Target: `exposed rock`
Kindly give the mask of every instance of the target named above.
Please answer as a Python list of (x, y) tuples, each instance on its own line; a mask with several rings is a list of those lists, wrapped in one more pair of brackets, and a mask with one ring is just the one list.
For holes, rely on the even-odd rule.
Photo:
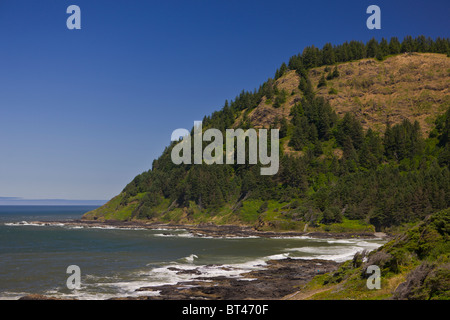
[(174, 224), (149, 223), (145, 221), (124, 221), (112, 220), (102, 221), (84, 220), (60, 221), (47, 221), (43, 222), (37, 221), (33, 221), (34, 224), (51, 225), (82, 226), (80, 227), (104, 227), (127, 228), (164, 229), (184, 229), (199, 237), (207, 236), (210, 237), (247, 237), (251, 236), (266, 237), (292, 237), (305, 236), (315, 238), (334, 238), (338, 239), (351, 238), (378, 238), (381, 234), (384, 239), (390, 236), (382, 233), (375, 235), (374, 233), (366, 232), (345, 233), (317, 232), (306, 232), (286, 231), (282, 232), (270, 231), (261, 231), (256, 228), (250, 226), (234, 225), (217, 225), (213, 223), (205, 223), (196, 225)]
[[(327, 260), (321, 260), (315, 259), (311, 260), (295, 259), (288, 258), (286, 259), (269, 261), (265, 269), (252, 271), (241, 276), (245, 278), (232, 278), (221, 276), (211, 278), (203, 277), (198, 277), (191, 281), (181, 282), (174, 285), (166, 285), (155, 287), (144, 287), (137, 290), (140, 291), (160, 291), (160, 296), (148, 296), (147, 299), (168, 300), (176, 299), (179, 300), (193, 300), (201, 299), (216, 300), (273, 299), (277, 300), (298, 291), (299, 287), (303, 286), (315, 276), (319, 274), (335, 271), (340, 263)], [(127, 299), (135, 299), (133, 296)], [(142, 296), (138, 299), (144, 299)]]

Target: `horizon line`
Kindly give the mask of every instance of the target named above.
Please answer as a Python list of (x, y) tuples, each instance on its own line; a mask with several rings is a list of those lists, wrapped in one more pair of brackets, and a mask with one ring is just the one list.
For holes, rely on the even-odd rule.
[(71, 199), (57, 199), (53, 198), (45, 199), (30, 199), (19, 197), (0, 197), (0, 205), (103, 205), (110, 200), (99, 199), (95, 200)]

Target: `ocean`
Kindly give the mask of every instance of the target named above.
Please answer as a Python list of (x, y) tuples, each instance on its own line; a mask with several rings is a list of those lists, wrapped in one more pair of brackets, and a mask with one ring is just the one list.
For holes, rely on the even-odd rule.
[[(239, 237), (221, 238), (197, 237), (185, 230), (152, 230), (137, 228), (122, 229), (110, 227), (70, 227), (63, 224), (49, 226), (32, 224), (33, 221), (66, 221), (80, 218), (86, 212), (96, 208), (88, 206), (0, 206), (0, 300), (16, 299), (28, 294), (41, 294), (65, 298), (90, 299), (105, 299), (117, 297), (158, 294), (158, 292), (140, 292), (135, 290), (141, 287), (155, 286), (191, 280), (200, 277), (224, 276), (241, 278), (248, 282), (241, 274), (253, 270), (263, 268), (268, 260), (285, 258), (320, 259), (328, 259), (340, 262), (351, 259), (356, 252), (366, 249), (372, 250), (384, 244), (383, 240), (341, 239), (316, 239), (304, 237), (287, 238)], [(66, 271), (71, 264), (80, 267), (81, 288), (72, 290), (68, 289), (66, 283), (71, 274)], [(202, 274), (177, 274), (177, 270), (197, 268)]]

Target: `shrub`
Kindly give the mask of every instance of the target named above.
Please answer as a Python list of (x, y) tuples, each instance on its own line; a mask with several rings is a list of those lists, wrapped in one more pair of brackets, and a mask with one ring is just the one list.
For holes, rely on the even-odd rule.
[(321, 77), (317, 86), (319, 88), (325, 86), (327, 86), (327, 83), (324, 75), (321, 76), (323, 77)]
[(286, 100), (287, 94), (285, 90), (283, 89), (277, 96), (273, 105), (274, 108), (278, 108), (283, 104), (287, 101)]
[(336, 94), (339, 92), (334, 88), (330, 88), (329, 92), (327, 93), (332, 94)]

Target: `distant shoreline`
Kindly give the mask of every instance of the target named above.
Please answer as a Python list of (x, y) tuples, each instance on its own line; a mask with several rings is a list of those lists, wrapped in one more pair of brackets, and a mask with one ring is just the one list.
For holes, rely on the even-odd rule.
[(105, 204), (108, 200), (76, 200), (54, 199), (2, 199), (0, 196), (0, 206), (86, 206), (99, 207)]

